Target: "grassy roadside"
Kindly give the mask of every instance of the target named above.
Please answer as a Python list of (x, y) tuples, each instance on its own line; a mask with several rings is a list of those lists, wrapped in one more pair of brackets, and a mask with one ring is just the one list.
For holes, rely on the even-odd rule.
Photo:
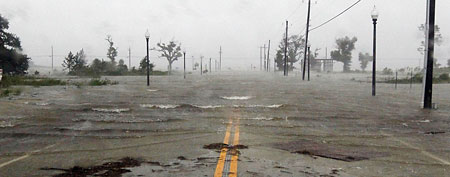
[(35, 86), (33, 87), (46, 86), (64, 85), (68, 84), (64, 81), (58, 80), (56, 79), (39, 77), (27, 76), (9, 76), (5, 75), (2, 80), (0, 87), (3, 88), (7, 88), (11, 86)]
[(73, 82), (65, 81), (57, 79), (41, 77), (27, 76), (4, 76), (0, 84), (0, 97), (17, 96), (21, 94), (23, 90), (20, 86), (31, 86), (35, 87), (48, 86), (74, 85), (80, 88), (82, 86), (94, 86), (115, 85), (119, 83), (117, 81), (113, 81), (106, 79), (97, 79), (95, 78), (88, 81), (82, 82)]
[[(413, 78), (409, 77), (403, 78), (398, 78), (396, 82), (396, 80), (395, 77), (391, 77), (389, 78), (385, 81), (379, 81), (382, 83), (395, 83), (397, 82), (399, 84), (408, 84), (412, 82), (413, 83), (422, 83), (423, 81), (423, 75), (421, 74), (417, 74), (412, 77)], [(450, 78), (448, 73), (444, 73), (436, 77), (433, 78), (433, 83), (436, 84), (449, 84), (450, 82)]]

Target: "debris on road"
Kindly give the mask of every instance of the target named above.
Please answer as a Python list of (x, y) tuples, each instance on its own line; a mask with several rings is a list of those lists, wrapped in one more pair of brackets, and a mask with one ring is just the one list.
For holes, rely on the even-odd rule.
[(429, 131), (431, 132), (426, 132), (423, 134), (430, 135), (443, 134), (447, 132), (443, 131)]
[(286, 143), (282, 143), (274, 144), (275, 148), (284, 150), (300, 154), (313, 156), (337, 160), (348, 162), (367, 160), (371, 158), (378, 157), (386, 156), (386, 154), (384, 153), (372, 151), (365, 148), (352, 147), (348, 147), (340, 145), (332, 145), (323, 143), (319, 143), (307, 140), (303, 140), (299, 141), (295, 141)]
[(41, 170), (53, 170), (64, 171), (64, 173), (56, 175), (53, 177), (57, 177), (88, 176), (103, 176), (120, 177), (122, 173), (123, 174), (131, 171), (125, 168), (140, 166), (141, 162), (140, 160), (133, 159), (129, 157), (127, 157), (122, 159), (118, 162), (109, 162), (98, 166), (86, 167), (75, 166), (75, 167), (69, 169), (49, 168), (41, 168)]
[(248, 146), (244, 145), (239, 145), (241, 144), (235, 145), (230, 145), (222, 143), (212, 143), (214, 144), (204, 145), (203, 148), (206, 149), (215, 150), (219, 150), (223, 148), (234, 149), (248, 149)]

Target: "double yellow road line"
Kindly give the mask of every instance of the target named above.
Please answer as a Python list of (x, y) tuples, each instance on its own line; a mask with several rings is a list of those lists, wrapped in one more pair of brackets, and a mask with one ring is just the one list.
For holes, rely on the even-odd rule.
[[(231, 177), (235, 177), (237, 176), (238, 158), (239, 154), (235, 148), (236, 151), (232, 153), (228, 147), (223, 147), (225, 148), (222, 148), (216, 168), (214, 175), (214, 177), (221, 177), (226, 176)], [(230, 137), (232, 132), (231, 132), (233, 125), (234, 125), (234, 139), (231, 145), (235, 146), (239, 144), (239, 120), (237, 120), (235, 124), (231, 120), (227, 127), (223, 143), (229, 145), (230, 145)], [(227, 167), (225, 166), (229, 166), (229, 170), (228, 172), (224, 171), (224, 167)], [(227, 155), (231, 155), (231, 160), (227, 160)]]

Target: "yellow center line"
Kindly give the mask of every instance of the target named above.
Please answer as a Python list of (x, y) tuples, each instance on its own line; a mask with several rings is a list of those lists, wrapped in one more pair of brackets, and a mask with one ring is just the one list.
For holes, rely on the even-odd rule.
[(408, 147), (412, 149), (414, 149), (421, 152), (424, 155), (439, 162), (444, 165), (450, 165), (450, 162), (441, 158), (422, 149), (411, 144), (407, 143), (407, 142), (393, 136), (393, 135), (386, 133), (382, 131), (381, 133), (385, 136), (387, 136), (394, 139), (395, 140)]
[[(217, 165), (214, 175), (214, 177), (222, 177), (223, 170), (227, 153), (228, 152), (228, 148), (225, 147), (221, 149), (221, 151)], [(229, 144), (229, 140), (232, 124), (231, 120), (227, 127), (223, 144)]]
[(57, 145), (59, 143), (55, 143), (55, 144), (50, 145), (38, 150), (33, 151), (24, 155), (14, 159), (1, 164), (0, 163), (0, 168), (2, 168), (15, 162), (20, 161), (29, 157), (34, 153), (37, 153), (42, 151), (53, 147)]
[[(231, 159), (230, 170), (229, 177), (237, 177), (237, 167), (239, 151), (237, 149), (233, 149), (236, 151), (231, 155), (233, 155)], [(235, 124), (235, 129), (233, 145), (236, 146), (239, 144), (239, 120), (238, 118), (236, 125)]]

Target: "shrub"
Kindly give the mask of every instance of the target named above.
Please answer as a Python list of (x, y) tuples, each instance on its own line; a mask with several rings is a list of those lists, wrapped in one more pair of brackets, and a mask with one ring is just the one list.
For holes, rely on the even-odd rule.
[(439, 77), (439, 80), (444, 81), (449, 81), (450, 79), (449, 74), (447, 73), (443, 73), (445, 74), (441, 74)]
[(116, 81), (112, 81), (107, 79), (101, 80), (103, 79), (91, 79), (88, 83), (89, 86), (96, 86), (111, 85), (115, 85), (119, 83)]
[(9, 89), (1, 90), (0, 91), (0, 97), (6, 97), (12, 95), (13, 95), (17, 96), (21, 94), (22, 90), (18, 88), (11, 88), (13, 89), (7, 88)]

